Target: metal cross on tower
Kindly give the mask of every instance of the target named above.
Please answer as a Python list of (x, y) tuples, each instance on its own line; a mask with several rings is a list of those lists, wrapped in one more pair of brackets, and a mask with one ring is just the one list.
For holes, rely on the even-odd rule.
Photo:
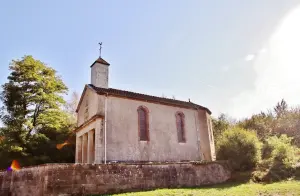
[(99, 50), (99, 56), (101, 59), (101, 54), (102, 46), (102, 42), (101, 42), (99, 43), (98, 43), (100, 47)]

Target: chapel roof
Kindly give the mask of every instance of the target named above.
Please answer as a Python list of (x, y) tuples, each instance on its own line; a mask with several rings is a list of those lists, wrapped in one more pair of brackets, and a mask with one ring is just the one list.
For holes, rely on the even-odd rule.
[(128, 91), (110, 88), (103, 88), (97, 87), (91, 84), (87, 85), (97, 92), (97, 94), (104, 95), (109, 95), (139, 100), (152, 102), (154, 103), (158, 103), (182, 107), (185, 107), (195, 109), (202, 109), (206, 110), (210, 115), (211, 113), (211, 111), (207, 108), (189, 101), (189, 102), (172, 99), (160, 97), (149, 95), (139, 93)]
[(108, 65), (109, 67), (110, 64), (102, 58), (100, 57), (89, 67), (91, 67), (96, 63), (105, 64), (103, 65)]

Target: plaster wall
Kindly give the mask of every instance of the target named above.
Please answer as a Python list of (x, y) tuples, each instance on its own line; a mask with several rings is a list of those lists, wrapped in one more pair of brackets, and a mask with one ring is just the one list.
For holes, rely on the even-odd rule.
[[(201, 154), (200, 144), (201, 140), (200, 135), (200, 131), (204, 132), (207, 127), (207, 121), (203, 119), (199, 121), (198, 111), (194, 109), (190, 109), (158, 104), (135, 100), (115, 97), (108, 97), (107, 126), (107, 160), (128, 161), (169, 161), (192, 160), (201, 160)], [(145, 106), (149, 111), (149, 131), (150, 141), (139, 141), (138, 126), (138, 114), (137, 110), (139, 106)], [(185, 131), (186, 143), (178, 143), (176, 121), (175, 116), (176, 112), (182, 112), (185, 116)], [(199, 123), (206, 124), (201, 126)], [(207, 112), (203, 111), (203, 115)]]

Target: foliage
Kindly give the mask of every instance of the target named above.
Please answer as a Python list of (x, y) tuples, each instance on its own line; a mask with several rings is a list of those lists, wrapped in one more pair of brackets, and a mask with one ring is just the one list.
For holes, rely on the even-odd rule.
[(275, 113), (277, 117), (280, 117), (285, 114), (288, 110), (288, 106), (285, 100), (283, 98), (280, 103), (279, 101), (276, 106), (274, 108)]
[(281, 135), (280, 137), (274, 136), (268, 138), (265, 143), (262, 151), (263, 156), (263, 160), (258, 166), (253, 174), (253, 180), (257, 182), (270, 182), (284, 180), (295, 176), (297, 170), (295, 166), (297, 161), (297, 154), (298, 149), (294, 146), (291, 143), (292, 138), (290, 138), (285, 135)]
[(293, 108), (291, 109), (290, 109), (283, 114), (276, 118), (276, 125), (274, 129), (274, 133), (278, 135), (283, 134), (285, 134), (293, 138), (292, 141), (293, 144), (298, 146), (299, 148), (300, 146), (300, 108)]
[(299, 127), (300, 129), (300, 110), (297, 108), (289, 108), (286, 102), (283, 100), (274, 107), (274, 113), (271, 112), (254, 115), (249, 119), (239, 122), (238, 126), (245, 128), (256, 130), (260, 138), (264, 143), (262, 151), (263, 159), (259, 164), (255, 171), (253, 172), (252, 179), (257, 182), (269, 182), (283, 180), (293, 177), (298, 170), (294, 167), (297, 161), (299, 161), (298, 149), (292, 144), (299, 145), (300, 143)]
[(266, 113), (262, 112), (259, 114), (258, 114), (251, 116), (251, 118), (243, 120), (238, 123), (238, 126), (244, 129), (253, 130), (256, 132), (260, 140), (264, 140), (265, 139), (273, 134), (274, 126), (274, 122), (272, 113), (270, 112)]
[(227, 130), (231, 125), (231, 121), (230, 123), (229, 117), (224, 114), (220, 114), (218, 118), (217, 119), (213, 118), (212, 119), (212, 124), (214, 132), (214, 137), (216, 141), (217, 142), (219, 138), (225, 130)]
[(253, 115), (249, 118), (242, 120), (237, 123), (238, 126), (245, 129), (257, 131), (256, 132), (258, 136), (261, 141), (265, 141), (269, 137), (276, 135), (286, 134), (288, 136), (293, 138), (292, 143), (300, 148), (300, 108), (289, 108), (285, 100), (282, 99), (281, 101), (277, 103), (275, 107), (267, 112), (262, 112), (258, 114)]
[(236, 128), (229, 129), (224, 132), (223, 133), (217, 145), (217, 158), (223, 160), (229, 160), (234, 170), (247, 170), (255, 167), (261, 159), (261, 148), (262, 144), (258, 139), (255, 133), (241, 128), (235, 127)]
[(272, 160), (272, 164), (278, 164), (283, 165), (288, 168), (289, 168), (293, 167), (296, 163), (297, 159), (296, 153), (297, 151), (296, 147), (291, 144), (292, 138), (288, 137), (286, 136), (288, 135), (283, 134), (278, 137), (276, 136), (269, 137), (264, 145), (263, 150), (263, 157), (266, 159), (270, 159)]
[(68, 113), (62, 110), (64, 103), (63, 94), (67, 94), (67, 88), (59, 76), (57, 76), (55, 70), (47, 66), (42, 62), (33, 58), (32, 56), (25, 56), (20, 60), (13, 60), (9, 68), (11, 72), (8, 78), (8, 82), (4, 84), (0, 97), (4, 105), (1, 109), (1, 119), (4, 125), (0, 130), (0, 134), (2, 137), (2, 141), (0, 144), (0, 158), (1, 160), (0, 167), (7, 167), (9, 162), (16, 158), (23, 165), (31, 165), (49, 162), (69, 162), (73, 160), (74, 147), (70, 146), (59, 152), (56, 148), (56, 144), (60, 142), (64, 142), (70, 135), (73, 124)]

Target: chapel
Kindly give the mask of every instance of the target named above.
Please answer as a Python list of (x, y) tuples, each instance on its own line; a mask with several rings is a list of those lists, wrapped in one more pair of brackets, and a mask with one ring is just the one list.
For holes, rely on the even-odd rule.
[(76, 152), (75, 163), (88, 163), (129, 162), (163, 162), (196, 161), (205, 160), (210, 161), (215, 160), (215, 149), (211, 118), (211, 111), (207, 108), (189, 101), (183, 101), (122, 90), (109, 87), (109, 70), (110, 64), (100, 57), (90, 66), (91, 72), (91, 83), (85, 85), (77, 109), (76, 148)]

